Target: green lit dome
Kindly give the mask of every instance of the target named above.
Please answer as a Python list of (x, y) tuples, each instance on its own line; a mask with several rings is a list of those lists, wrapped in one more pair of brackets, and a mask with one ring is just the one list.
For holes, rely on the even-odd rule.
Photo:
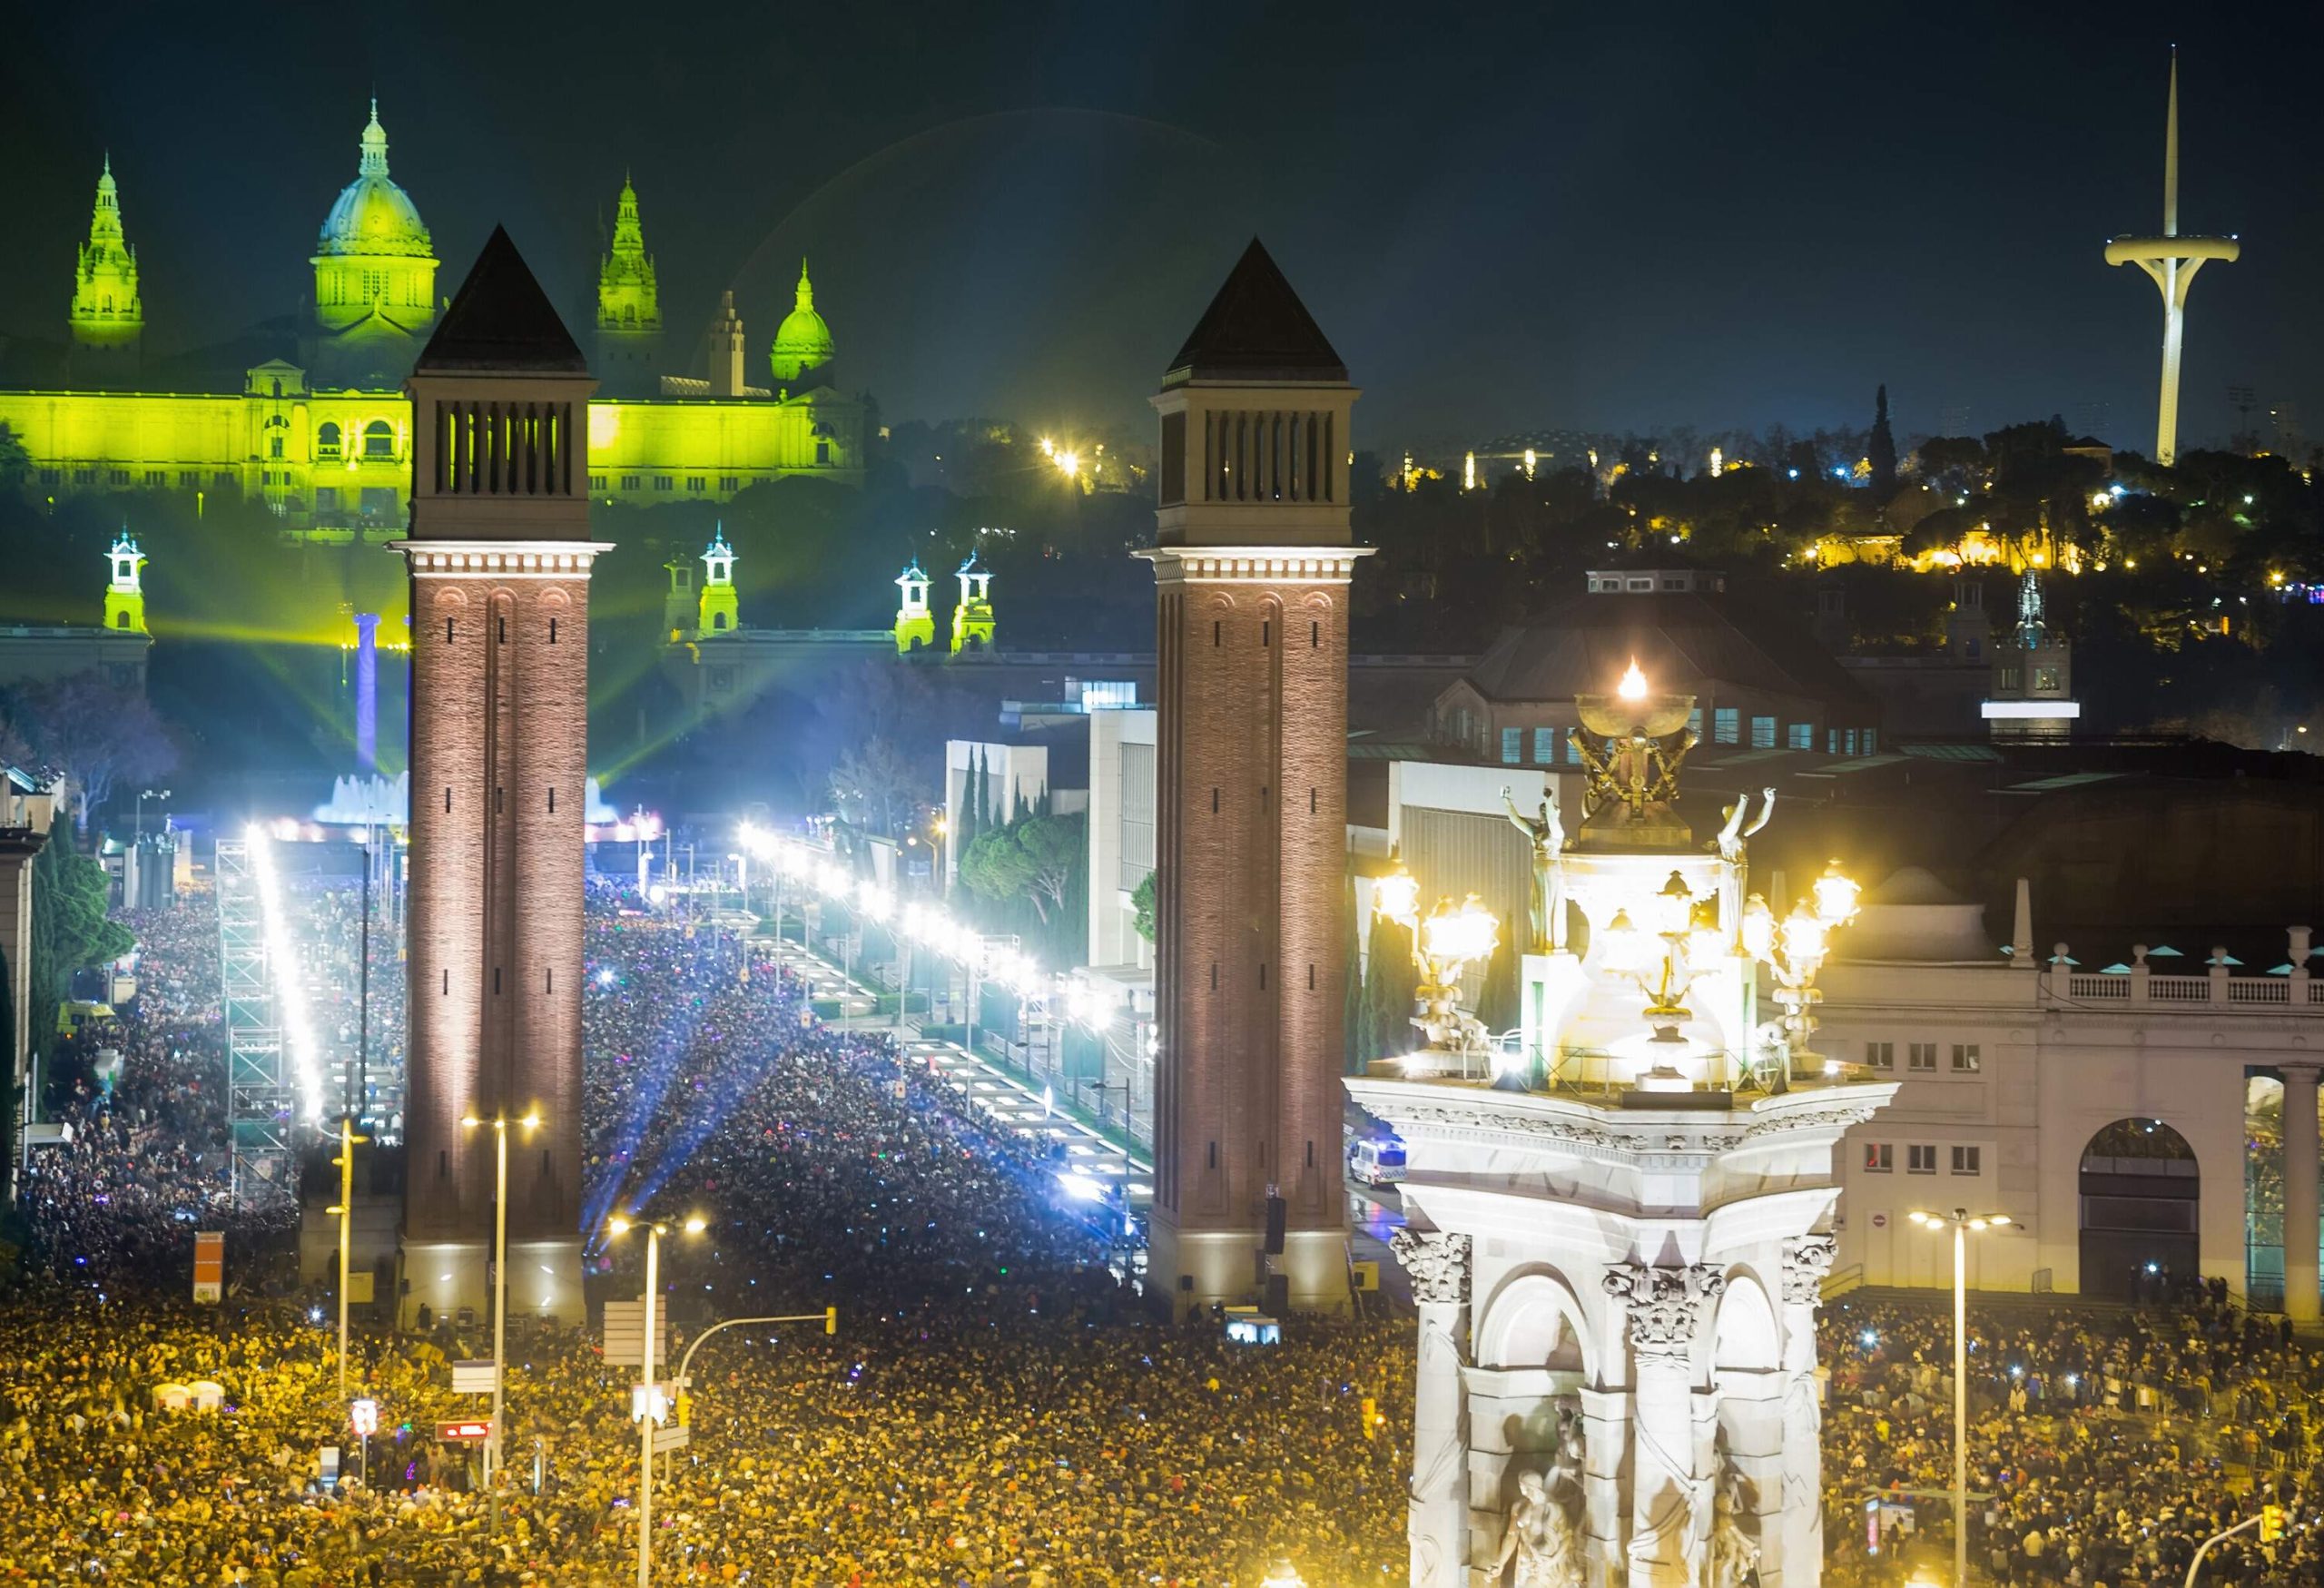
[(378, 117), (374, 100), (370, 120), (362, 136), (360, 169), (357, 180), (341, 192), (328, 215), (320, 233), (319, 252), (324, 255), (396, 255), (432, 257), (431, 238), (409, 194), (388, 176), (387, 137)]
[(787, 384), (832, 360), (834, 351), (833, 339), (826, 323), (813, 307), (812, 287), (803, 259), (794, 310), (780, 323), (772, 349), (772, 368), (777, 383)]

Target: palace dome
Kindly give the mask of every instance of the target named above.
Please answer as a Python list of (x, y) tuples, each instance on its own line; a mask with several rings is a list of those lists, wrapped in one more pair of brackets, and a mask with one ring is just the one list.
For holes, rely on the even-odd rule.
[(824, 320), (814, 309), (806, 262), (803, 260), (794, 309), (779, 325), (772, 350), (772, 364), (776, 381), (786, 384), (831, 361), (835, 351), (832, 336)]
[(319, 252), (323, 255), (395, 255), (433, 258), (429, 234), (409, 194), (389, 176), (387, 139), (373, 102), (370, 120), (362, 135), (359, 178), (341, 192), (327, 216), (320, 233)]

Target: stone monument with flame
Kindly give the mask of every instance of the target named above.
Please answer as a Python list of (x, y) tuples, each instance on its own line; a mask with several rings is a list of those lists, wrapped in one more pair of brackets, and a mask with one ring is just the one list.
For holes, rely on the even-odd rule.
[(1551, 1588), (1816, 1587), (1821, 1571), (1819, 1405), (1813, 1317), (1834, 1252), (1835, 1149), (1845, 1129), (1871, 1116), (1896, 1090), (1812, 1052), (1814, 979), (1829, 934), (1853, 915), (1856, 888), (1834, 865), (1788, 910), (1751, 892), (1747, 842), (1772, 815), (1772, 794), (1728, 807), (1718, 832), (1699, 840), (1675, 805), (1693, 700), (1657, 694), (1634, 665), (1609, 694), (1581, 696), (1574, 744), (1590, 779), (1582, 818), (1570, 836), (1554, 808), (1515, 821), (1533, 836), (1539, 898), (1523, 928), (1521, 1043), (1492, 1051), (1486, 1076), (1466, 1052), (1423, 1050), (1348, 1081), (1350, 1093), (1405, 1140), (1407, 1224), (1393, 1242), (1418, 1302), (1418, 1364), (1409, 1529), (1413, 1588), (1486, 1588), (1514, 1565), (1518, 1581)]

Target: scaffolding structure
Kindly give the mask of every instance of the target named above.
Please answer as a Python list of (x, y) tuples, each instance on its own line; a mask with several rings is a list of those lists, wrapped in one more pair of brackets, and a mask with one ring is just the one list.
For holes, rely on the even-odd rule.
[(263, 905), (248, 841), (221, 838), (215, 850), (222, 994), (227, 1034), (227, 1093), (231, 1148), (231, 1188), (237, 1205), (249, 1206), (294, 1190), (293, 1093), (268, 958)]

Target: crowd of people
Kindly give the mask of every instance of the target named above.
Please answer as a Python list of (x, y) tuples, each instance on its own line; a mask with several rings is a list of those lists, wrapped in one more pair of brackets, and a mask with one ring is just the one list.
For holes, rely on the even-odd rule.
[[(2059, 1307), (2040, 1300), (1972, 1308), (1966, 1354), (1969, 1397), (1969, 1553), (1974, 1567), (2012, 1588), (2139, 1588), (2181, 1582), (2201, 1544), (2280, 1495), (2293, 1520), (2282, 1539), (2263, 1544), (2250, 1529), (2216, 1547), (2205, 1563), (2205, 1581), (2274, 1588), (2324, 1583), (2324, 1537), (2299, 1522), (2298, 1496), (2315, 1491), (2317, 1407), (2324, 1393), (2324, 1356), (2271, 1318), (2240, 1312), (2220, 1295), (2190, 1290), (2174, 1307), (2113, 1310)], [(1953, 1323), (1945, 1306), (1839, 1301), (1819, 1315), (1820, 1353), (1831, 1374), (1823, 1441), (1829, 1581), (1841, 1588), (1895, 1583), (1894, 1558), (1918, 1546), (1952, 1547)]]
[[(835, 1336), (817, 1324), (727, 1330), (695, 1362), (690, 1447), (661, 1458), (654, 1517), (660, 1581), (828, 1584), (1251, 1583), (1284, 1557), (1317, 1583), (1395, 1582), (1405, 1573), (1402, 1478), (1410, 1393), (1408, 1323), (1294, 1324), (1275, 1348), (1230, 1346), (1216, 1322), (1157, 1325), (1137, 1301), (1120, 1233), (1059, 1192), (1049, 1144), (981, 1115), (945, 1081), (910, 1064), (884, 1034), (832, 1029), (811, 1018), (805, 990), (763, 950), (626, 913), (593, 900), (586, 1016), (591, 1294), (635, 1296), (637, 1254), (602, 1228), (613, 1211), (703, 1212), (703, 1237), (664, 1243), (662, 1271), (679, 1348), (711, 1318), (841, 1308)], [(623, 1582), (634, 1568), (638, 1472), (627, 1364), (607, 1364), (588, 1333), (512, 1334), (507, 1464), (497, 1491), (479, 1486), (468, 1450), (435, 1444), (434, 1422), (478, 1409), (450, 1392), (444, 1360), (481, 1342), (365, 1334), (355, 1379), (380, 1405), (380, 1435), (356, 1451), (335, 1392), (331, 1333), (295, 1290), (197, 1308), (185, 1300), (191, 1224), (179, 1219), (99, 1284), (68, 1250), (113, 1240), (119, 1203), (79, 1195), (83, 1177), (125, 1180), (169, 1160), (162, 1142), (179, 1122), (214, 1152), (221, 1113), (167, 1114), (123, 1132), (115, 1115), (217, 1075), (218, 1050), (164, 1040), (215, 987), (215, 932), (197, 903), (143, 924), (151, 991), (181, 984), (192, 997), (140, 999), (119, 1031), (127, 1066), (111, 1095), (84, 1099), (94, 1159), (43, 1179), (27, 1291), (0, 1318), (0, 1581), (300, 1584)], [(226, 1391), (219, 1412), (161, 1410), (154, 1386), (208, 1379)], [(369, 1481), (324, 1484), (317, 1453), (329, 1443)], [(204, 1221), (223, 1211), (213, 1183), (195, 1178)]]

